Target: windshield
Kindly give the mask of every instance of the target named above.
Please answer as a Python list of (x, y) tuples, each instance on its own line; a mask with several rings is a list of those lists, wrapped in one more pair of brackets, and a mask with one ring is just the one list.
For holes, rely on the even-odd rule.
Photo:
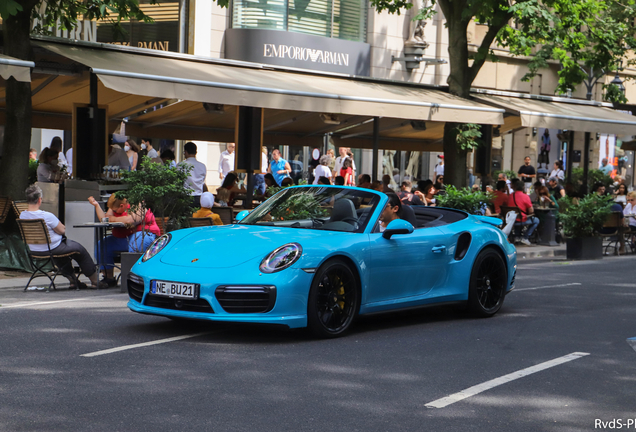
[(239, 223), (243, 224), (254, 225), (284, 226), (294, 228), (327, 230), (359, 233), (363, 232), (381, 197), (375, 193), (340, 187), (298, 187), (284, 189), (252, 211), (249, 215)]

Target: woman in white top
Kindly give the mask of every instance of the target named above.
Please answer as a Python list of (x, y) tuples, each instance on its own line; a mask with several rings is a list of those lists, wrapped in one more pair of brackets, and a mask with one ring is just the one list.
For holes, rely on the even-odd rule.
[(625, 218), (626, 222), (632, 233), (636, 233), (636, 191), (632, 191), (627, 194), (626, 199), (627, 203), (623, 211)]
[(617, 188), (615, 192), (613, 194), (615, 202), (622, 203), (624, 206), (627, 202), (627, 188), (625, 184), (621, 183), (620, 183)]
[(318, 184), (319, 177), (323, 177), (331, 178), (332, 173), (329, 167), (331, 161), (331, 157), (327, 154), (320, 157), (319, 161), (319, 165), (315, 168), (313, 184)]
[(126, 141), (124, 149), (128, 157), (130, 164), (130, 171), (136, 171), (138, 162), (138, 156), (139, 148), (137, 144), (134, 140), (130, 139)]
[(552, 177), (556, 177), (559, 181), (559, 184), (563, 182), (565, 177), (563, 167), (563, 162), (560, 160), (558, 160), (554, 162), (554, 168), (551, 172), (548, 178)]

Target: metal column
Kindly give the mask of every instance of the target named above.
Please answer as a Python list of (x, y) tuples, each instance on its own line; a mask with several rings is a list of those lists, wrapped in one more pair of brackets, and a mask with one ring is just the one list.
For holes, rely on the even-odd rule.
[(378, 180), (378, 163), (379, 141), (379, 130), (380, 130), (379, 126), (380, 118), (375, 116), (373, 124), (373, 144), (372, 167), (372, 181)]

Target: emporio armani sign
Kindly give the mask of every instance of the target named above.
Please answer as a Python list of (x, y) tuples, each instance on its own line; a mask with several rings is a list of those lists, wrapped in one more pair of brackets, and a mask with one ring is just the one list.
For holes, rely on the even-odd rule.
[(345, 53), (296, 46), (292, 46), (280, 44), (271, 44), (267, 43), (263, 45), (264, 57), (285, 59), (286, 58), (294, 60), (309, 61), (316, 63), (347, 66), (349, 65), (349, 54)]

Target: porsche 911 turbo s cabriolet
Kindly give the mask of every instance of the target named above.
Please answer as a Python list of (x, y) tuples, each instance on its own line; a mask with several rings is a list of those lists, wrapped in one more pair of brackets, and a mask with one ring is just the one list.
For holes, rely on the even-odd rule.
[(336, 337), (347, 331), (358, 315), (449, 302), (465, 303), (478, 316), (492, 316), (500, 310), (506, 295), (514, 286), (516, 266), (516, 251), (499, 228), (500, 220), (444, 208), (403, 206), (401, 218), (392, 221), (383, 229), (379, 222), (382, 211), (388, 206), (388, 195), (373, 190), (338, 186), (297, 186), (284, 189), (250, 212), (238, 214), (236, 224), (177, 230), (157, 238), (133, 268), (127, 281), (130, 299), (128, 306), (132, 311), (173, 318), (286, 325), (291, 328), (307, 327), (319, 337)]

